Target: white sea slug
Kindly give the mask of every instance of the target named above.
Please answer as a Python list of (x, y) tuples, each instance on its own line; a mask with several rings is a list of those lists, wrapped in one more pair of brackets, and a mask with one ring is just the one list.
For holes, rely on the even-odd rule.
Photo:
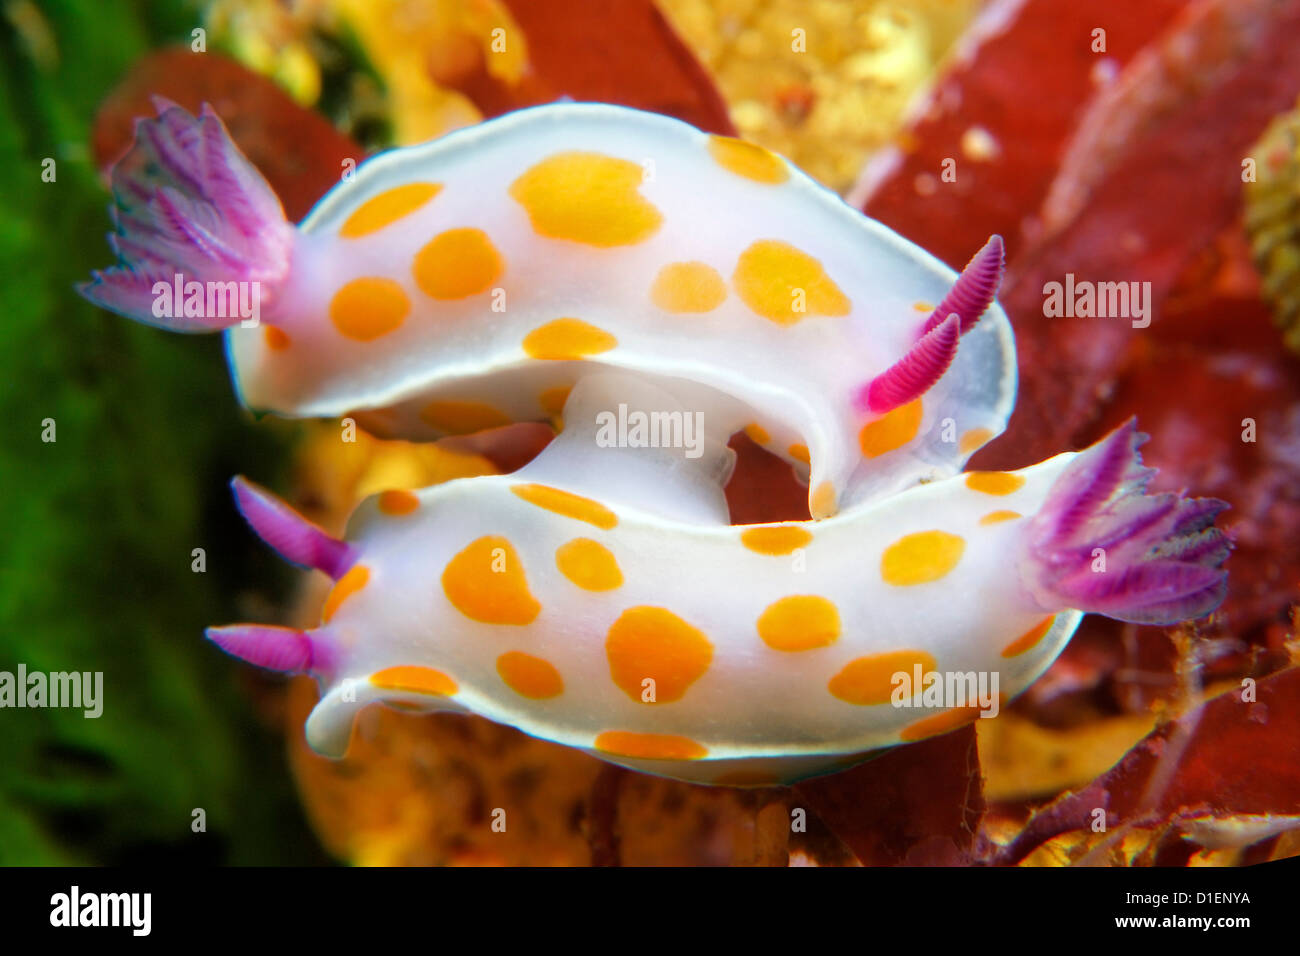
[(598, 414), (616, 397), (640, 411), (654, 404), (640, 383), (593, 375), (578, 386), (565, 412), (567, 428), (542, 454), (516, 474), (458, 480), (422, 490), (383, 492), (359, 506), (344, 541), (331, 538), (255, 485), (236, 479), (237, 503), (255, 531), (287, 558), (337, 577), (318, 627), (309, 631), (253, 625), (213, 628), (208, 636), (230, 653), (261, 666), (317, 676), (324, 694), (307, 722), (307, 741), (324, 754), (344, 753), (355, 713), (369, 703), (474, 713), (627, 766), (695, 782), (740, 785), (786, 782), (849, 765), (870, 751), (949, 731), (1021, 692), (1058, 656), (1086, 610), (1142, 623), (1168, 623), (1207, 614), (1223, 599), (1228, 542), (1212, 524), (1223, 502), (1143, 492), (1153, 471), (1142, 467), (1136, 449), (1143, 439), (1131, 421), (1091, 448), (1011, 473), (969, 473), (917, 486), (816, 522), (729, 527), (717, 480), (729, 468), (730, 452), (714, 444), (691, 462), (678, 451), (597, 447)]
[(742, 429), (809, 479), (809, 512), (821, 518), (855, 502), (959, 471), (969, 454), (1002, 430), (1014, 399), (1016, 376), (1011, 327), (994, 297), (1002, 272), (1002, 241), (993, 237), (961, 275), (845, 203), (778, 156), (750, 143), (711, 135), (665, 116), (610, 105), (563, 103), (527, 109), (369, 160), (327, 194), (299, 226), (288, 223), (274, 194), (208, 108), (198, 117), (160, 100), (158, 118), (139, 121), (134, 146), (113, 171), (116, 265), (80, 288), (88, 299), (136, 320), (184, 332), (224, 330), (237, 393), (249, 408), (289, 416), (356, 417), (383, 436), (424, 439), (552, 419), (576, 381), (600, 367), (628, 370), (669, 384), (721, 440)]

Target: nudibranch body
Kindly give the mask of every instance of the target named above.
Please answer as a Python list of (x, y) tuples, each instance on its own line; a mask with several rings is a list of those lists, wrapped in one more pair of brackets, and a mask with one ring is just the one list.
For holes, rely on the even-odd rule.
[(781, 783), (849, 765), (869, 751), (942, 733), (976, 717), (978, 705), (969, 695), (928, 708), (899, 688), (901, 679), (936, 674), (944, 686), (991, 688), (996, 699), (1014, 697), (1060, 653), (1086, 610), (1140, 622), (1171, 622), (1205, 614), (1222, 599), (1227, 542), (1212, 524), (1222, 502), (1142, 492), (1150, 476), (1135, 452), (1142, 439), (1131, 423), (1083, 453), (1067, 453), (1016, 473), (971, 473), (924, 484), (818, 522), (727, 527), (722, 499), (706, 474), (729, 454), (714, 447), (699, 466), (675, 472), (670, 453), (600, 449), (605, 466), (592, 475), (587, 415), (608, 402), (605, 392), (573, 395), (565, 432), (532, 463), (513, 475), (464, 479), (415, 492), (387, 492), (362, 503), (343, 542), (330, 538), (263, 491), (237, 480), (239, 506), (256, 531), (286, 557), (336, 576), (319, 627), (309, 632), (251, 625), (212, 629), (208, 635), (230, 653), (266, 667), (315, 674), (325, 692), (306, 725), (309, 744), (329, 755), (345, 751), (355, 711), (374, 700), (420, 709), (472, 712), (640, 770), (708, 784)]
[[(198, 118), (162, 102), (158, 118), (139, 122), (135, 146), (113, 171), (118, 264), (81, 289), (92, 301), (141, 321), (187, 332), (224, 329), (236, 388), (249, 408), (291, 416), (357, 416), (363, 425), (387, 437), (432, 438), (555, 417), (576, 381), (600, 368), (630, 371), (671, 386), (720, 441), (740, 429), (808, 476), (813, 517), (926, 480), (956, 474), (970, 453), (1003, 429), (1016, 392), (1014, 349), (1009, 323), (994, 300), (1003, 254), (995, 236), (959, 277), (932, 256), (850, 207), (783, 159), (754, 145), (712, 135), (664, 116), (609, 105), (564, 103), (528, 109), (367, 161), (326, 195), (299, 227), (287, 223), (273, 194), (209, 110)], [(258, 284), (260, 327), (244, 327), (238, 315), (210, 314), (211, 288), (233, 282)]]

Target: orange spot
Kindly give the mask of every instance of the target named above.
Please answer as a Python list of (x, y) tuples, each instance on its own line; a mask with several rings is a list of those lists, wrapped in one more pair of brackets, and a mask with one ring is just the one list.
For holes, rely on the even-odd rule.
[(773, 649), (791, 652), (809, 650), (827, 646), (835, 642), (841, 634), (841, 624), (836, 606), (826, 598), (818, 596), (799, 595), (785, 597), (769, 605), (758, 619), (757, 628), (760, 638)]
[(759, 315), (781, 325), (792, 325), (810, 316), (840, 316), (849, 314), (851, 305), (849, 300), (826, 273), (820, 261), (784, 242), (777, 240), (759, 240), (750, 245), (740, 256), (733, 277), (737, 292), (749, 308)]
[(933, 304), (922, 301), (918, 301), (913, 304), (913, 309), (919, 312), (926, 313), (932, 313), (936, 307)]
[[(703, 633), (663, 607), (639, 606), (625, 610), (609, 629), (606, 641), (606, 651), (613, 681), (636, 702), (667, 703), (681, 699), (689, 687), (707, 671), (712, 659), (713, 646)], [(643, 700), (643, 680), (654, 680), (654, 701)]]
[(409, 491), (395, 489), (383, 491), (379, 496), (378, 507), (382, 513), (392, 516), (403, 516), (416, 510), (419, 506), (420, 502), (417, 496)]
[(447, 696), (454, 695), (458, 690), (458, 686), (454, 680), (442, 672), (429, 667), (409, 665), (386, 668), (371, 675), (369, 681), (372, 685), (380, 688), (413, 693)]
[(618, 343), (614, 336), (595, 326), (575, 318), (558, 318), (529, 332), (523, 339), (522, 346), (526, 354), (535, 359), (544, 360), (576, 360), (608, 351), (616, 347)]
[(918, 399), (894, 409), (862, 428), (859, 435), (861, 453), (867, 458), (874, 458), (903, 446), (915, 438), (921, 425), (923, 413), (922, 399)]
[(692, 261), (674, 263), (664, 266), (658, 273), (651, 288), (651, 298), (655, 305), (668, 312), (679, 314), (696, 313), (707, 313), (717, 308), (726, 298), (726, 287), (722, 276), (710, 266), (701, 262)]
[(740, 176), (764, 184), (778, 184), (786, 181), (789, 176), (788, 166), (782, 158), (763, 147), (736, 138), (713, 135), (709, 139), (709, 151), (714, 160), (722, 167)]
[(346, 337), (359, 341), (371, 341), (392, 331), (400, 326), (410, 310), (410, 302), (399, 284), (391, 279), (370, 277), (349, 281), (335, 293), (330, 305), (330, 318), (337, 330)]
[(599, 247), (621, 246), (641, 242), (655, 233), (662, 223), (661, 213), (638, 192), (643, 179), (643, 168), (637, 163), (592, 152), (571, 151), (558, 153), (536, 164), (514, 181), (509, 190), (511, 196), (523, 206), (535, 231), (545, 237), (569, 240)]
[(539, 403), (543, 410), (551, 415), (560, 415), (574, 386), (568, 385), (547, 388), (539, 394)]
[(420, 413), (421, 420), (436, 430), (452, 435), (470, 434), (487, 429), (503, 426), (511, 423), (510, 417), (494, 407), (485, 403), (472, 401), (435, 400), (423, 408)]
[(274, 351), (281, 351), (290, 347), (291, 343), (290, 337), (280, 329), (274, 326), (266, 325), (264, 328), (264, 339), (267, 349)]
[(366, 201), (351, 214), (339, 230), (340, 237), (351, 239), (371, 234), (412, 213), (436, 196), (443, 188), (441, 184), (416, 182), (398, 186), (380, 193)]
[(756, 423), (752, 423), (744, 427), (744, 432), (751, 440), (760, 445), (765, 445), (771, 441), (770, 434), (760, 425)]
[(596, 501), (548, 486), (537, 484), (521, 484), (510, 487), (513, 493), (531, 504), (571, 518), (589, 523), (605, 530), (609, 530), (617, 526), (617, 517), (615, 513)]
[(931, 582), (943, 578), (958, 564), (964, 552), (965, 542), (961, 537), (936, 530), (905, 535), (885, 550), (881, 562), (881, 576), (886, 583), (898, 586), (909, 586)]
[(563, 692), (564, 684), (559, 672), (549, 661), (516, 650), (499, 655), (496, 662), (497, 673), (509, 687), (521, 696), (532, 699), (544, 699), (556, 697)]
[(456, 228), (440, 233), (429, 242), (416, 254), (413, 264), (413, 275), (418, 286), (430, 297), (440, 300), (453, 300), (465, 298), (482, 292), (491, 287), (504, 271), (503, 259), (486, 234), (478, 228)]
[(541, 608), (529, 591), (522, 563), (513, 545), (503, 536), (490, 535), (478, 538), (451, 559), (440, 577), (444, 592), (452, 605), (469, 619), (491, 624), (526, 625), (535, 619)]
[(1005, 647), (1000, 655), (1004, 658), (1011, 658), (1027, 652), (1037, 645), (1046, 635), (1050, 630), (1055, 620), (1055, 616), (1049, 616), (1043, 620)]
[(829, 481), (823, 481), (817, 485), (810, 499), (810, 512), (812, 517), (816, 519), (827, 517), (835, 513), (837, 502), (837, 496), (833, 484)]
[(367, 584), (370, 578), (370, 573), (367, 567), (363, 565), (353, 565), (335, 584), (325, 599), (322, 610), (322, 623), (328, 622), (335, 614), (347, 598), (363, 589)]
[(588, 591), (605, 591), (619, 588), (625, 579), (613, 554), (601, 544), (589, 538), (576, 538), (560, 546), (556, 552), (557, 567), (575, 585)]
[(810, 455), (809, 450), (805, 445), (799, 444), (793, 444), (787, 450), (789, 456), (805, 464), (810, 464)]
[(1025, 481), (1023, 476), (1005, 472), (984, 472), (974, 471), (966, 474), (965, 482), (968, 488), (980, 492), (991, 495), (1000, 496), (1012, 493), (1024, 485)]
[(979, 718), (982, 709), (978, 706), (966, 706), (952, 709), (920, 720), (904, 728), (899, 735), (901, 740), (910, 742), (945, 733), (970, 723)]
[(890, 703), (895, 688), (894, 675), (905, 672), (911, 680), (916, 665), (920, 663), (923, 675), (935, 669), (935, 658), (925, 651), (907, 649), (856, 658), (848, 663), (828, 682), (828, 689), (832, 695), (851, 704), (864, 706)]
[(993, 433), (989, 428), (979, 427), (965, 431), (959, 441), (959, 449), (961, 453), (968, 454), (983, 446), (993, 437)]
[(813, 535), (803, 527), (792, 525), (776, 525), (750, 528), (741, 533), (741, 542), (747, 548), (757, 553), (771, 555), (783, 555), (791, 553), (799, 548), (804, 547), (812, 541)]
[(637, 758), (675, 760), (698, 759), (707, 756), (708, 750), (698, 743), (686, 737), (674, 735), (617, 731), (606, 731), (597, 736), (593, 748), (612, 755)]
[(980, 519), (979, 524), (985, 526), (1017, 519), (1023, 516), (1020, 513), (1009, 510), (995, 510), (985, 515)]

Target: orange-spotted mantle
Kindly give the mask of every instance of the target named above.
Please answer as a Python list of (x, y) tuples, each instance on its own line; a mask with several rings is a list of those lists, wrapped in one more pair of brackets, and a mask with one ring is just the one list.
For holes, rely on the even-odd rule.
[(1009, 325), (997, 304), (961, 342), (953, 366), (921, 403), (887, 422), (853, 408), (851, 395), (910, 348), (926, 316), (916, 304), (941, 301), (956, 274), (931, 256), (848, 206), (783, 159), (758, 147), (709, 136), (677, 120), (626, 108), (591, 104), (555, 104), (514, 113), (418, 146), (390, 151), (368, 161), (326, 195), (296, 230), (289, 276), (264, 306), (264, 328), (228, 330), (228, 349), (240, 397), (251, 408), (295, 417), (382, 412), (386, 436), (425, 439), (523, 421), (554, 419), (559, 395), (594, 368), (603, 367), (692, 383), (683, 399), (706, 412), (707, 425), (720, 439), (754, 424), (770, 449), (808, 477), (814, 517), (915, 483), (957, 473), (973, 450), (1002, 430), (1015, 392), (1014, 350)]
[(348, 530), (365, 574), (350, 573), (318, 634), (340, 649), (306, 733), (312, 746), (325, 753), (342, 753), (357, 709), (372, 701), (474, 713), (641, 770), (706, 783), (780, 782), (841, 768), (868, 752), (956, 727), (962, 713), (892, 706), (890, 675), (918, 663), (927, 671), (998, 672), (1000, 697), (1009, 700), (1043, 672), (1074, 632), (1080, 613), (1038, 606), (1020, 587), (1016, 565), (1024, 529), (1073, 455), (1068, 453), (1007, 477), (953, 478), (929, 483), (819, 522), (737, 527), (700, 512), (694, 519), (664, 516), (680, 487), (648, 479), (639, 500), (602, 498), (599, 474), (557, 479), (545, 459), (565, 455), (563, 436), (517, 474), (451, 481), (401, 498), (378, 496), (361, 505)]

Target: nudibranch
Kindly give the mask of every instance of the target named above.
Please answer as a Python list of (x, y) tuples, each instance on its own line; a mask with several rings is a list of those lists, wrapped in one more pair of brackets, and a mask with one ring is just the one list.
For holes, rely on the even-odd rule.
[(960, 277), (934, 257), (852, 208), (773, 152), (656, 114), (604, 104), (559, 103), (526, 109), (368, 160), (327, 193), (298, 227), (287, 222), (274, 193), (206, 106), (199, 117), (160, 100), (157, 118), (139, 120), (134, 145), (112, 171), (117, 264), (80, 287), (87, 299), (133, 319), (183, 332), (224, 331), (235, 390), (248, 408), (289, 416), (351, 416), (383, 437), (436, 438), (555, 418), (574, 384), (597, 369), (630, 371), (663, 383), (705, 414), (705, 427), (718, 439), (742, 430), (807, 477), (813, 517), (918, 483), (958, 473), (972, 451), (1002, 431), (1014, 400), (1016, 372), (1011, 325), (994, 299), (1004, 263), (998, 236), (977, 252)]
[[(254, 625), (212, 628), (207, 635), (228, 653), (263, 667), (315, 675), (325, 692), (306, 724), (307, 740), (322, 754), (344, 753), (356, 711), (375, 700), (406, 708), (470, 712), (635, 769), (701, 783), (746, 786), (790, 781), (851, 765), (868, 752), (950, 731), (998, 704), (970, 696), (987, 685), (999, 700), (1018, 694), (1054, 661), (1087, 611), (1142, 623), (1172, 622), (1207, 614), (1223, 599), (1228, 542), (1212, 523), (1223, 502), (1144, 492), (1153, 470), (1142, 467), (1137, 450), (1143, 438), (1131, 421), (1090, 448), (1011, 473), (968, 473), (916, 486), (821, 521), (731, 527), (713, 478), (728, 466), (728, 449), (714, 445), (687, 467), (679, 451), (596, 448), (590, 419), (616, 395), (638, 408), (650, 407), (644, 386), (592, 376), (580, 382), (566, 410), (567, 429), (537, 458), (515, 474), (461, 479), (422, 490), (382, 492), (357, 508), (344, 541), (332, 538), (247, 480), (233, 483), (239, 507), (255, 531), (285, 558), (336, 577), (318, 627), (309, 631)], [(963, 691), (931, 700), (924, 687)]]

